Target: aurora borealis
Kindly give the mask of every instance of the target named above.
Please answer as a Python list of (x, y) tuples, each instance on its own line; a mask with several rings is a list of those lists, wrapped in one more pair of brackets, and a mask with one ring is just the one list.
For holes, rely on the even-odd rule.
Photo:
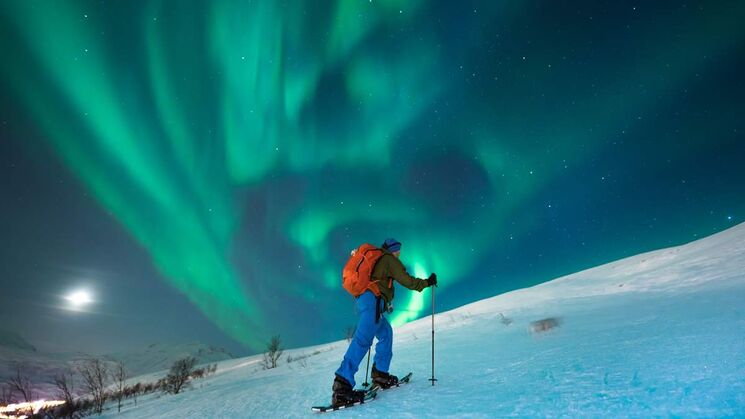
[[(158, 333), (121, 319), (138, 312), (143, 318), (192, 319), (198, 327), (177, 326), (171, 339), (207, 340), (219, 335), (254, 351), (279, 332), (290, 346), (309, 345), (343, 337), (344, 328), (355, 323), (351, 300), (340, 287), (340, 270), (349, 250), (364, 241), (378, 243), (390, 235), (403, 242), (402, 259), (414, 275), (439, 274), (438, 309), (445, 309), (643, 251), (686, 242), (745, 220), (744, 94), (745, 6), (738, 2), (575, 3), (570, 7), (552, 2), (299, 1), (121, 2), (54, 2), (18, 0), (0, 3), (0, 43), (5, 57), (0, 71), (3, 199), (0, 285), (11, 290), (0, 298), (3, 318), (48, 337), (63, 327), (67, 336), (105, 334), (115, 322), (124, 335), (153, 340)], [(64, 326), (46, 323), (55, 307), (29, 295), (52, 292), (79, 276), (111, 291), (91, 319)], [(392, 321), (397, 325), (429, 313), (429, 294), (398, 291)], [(31, 305), (39, 315), (19, 316), (12, 313)]]

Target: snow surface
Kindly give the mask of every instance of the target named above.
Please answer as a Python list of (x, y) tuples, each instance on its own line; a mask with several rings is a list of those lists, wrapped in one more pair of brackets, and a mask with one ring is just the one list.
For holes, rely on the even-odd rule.
[[(504, 294), (436, 315), (436, 386), (430, 384), (431, 319), (427, 317), (395, 329), (393, 373), (415, 372), (411, 383), (383, 393), (372, 403), (324, 415), (336, 417), (541, 417), (552, 416), (633, 417), (666, 416), (701, 417), (745, 416), (745, 223), (718, 234), (680, 247), (650, 252), (563, 277), (541, 285)], [(194, 381), (192, 389), (178, 395), (152, 395), (139, 398), (137, 407), (129, 402), (120, 414), (111, 409), (103, 416), (114, 418), (251, 418), (312, 417), (310, 406), (329, 403), (332, 378), (347, 346), (346, 340), (286, 352), (278, 368), (262, 371), (259, 356), (221, 362), (215, 376)], [(530, 333), (530, 322), (550, 317), (560, 318), (560, 326), (543, 333)], [(364, 361), (356, 380), (364, 381)], [(286, 357), (304, 358), (288, 363)]]

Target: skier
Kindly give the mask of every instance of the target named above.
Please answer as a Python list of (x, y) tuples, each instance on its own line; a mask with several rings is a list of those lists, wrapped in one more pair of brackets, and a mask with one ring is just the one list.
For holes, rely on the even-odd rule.
[(370, 289), (356, 297), (356, 307), (359, 317), (358, 323), (352, 340), (336, 373), (332, 388), (332, 406), (336, 407), (363, 401), (365, 392), (361, 390), (354, 390), (354, 376), (362, 360), (371, 347), (374, 336), (378, 339), (371, 376), (374, 384), (385, 389), (398, 384), (398, 378), (388, 373), (392, 355), (392, 328), (382, 313), (392, 311), (391, 303), (394, 297), (393, 279), (397, 281), (406, 288), (421, 292), (424, 288), (438, 284), (435, 272), (426, 279), (421, 279), (410, 276), (399, 259), (401, 243), (389, 237), (381, 247), (383, 254), (373, 267), (371, 278), (377, 281), (380, 296), (376, 296)]

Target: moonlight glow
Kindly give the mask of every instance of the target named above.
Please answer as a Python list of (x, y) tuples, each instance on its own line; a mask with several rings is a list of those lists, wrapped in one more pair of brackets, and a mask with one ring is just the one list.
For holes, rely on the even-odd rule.
[(88, 291), (84, 290), (80, 290), (73, 292), (65, 297), (69, 304), (70, 308), (76, 309), (80, 309), (88, 305), (93, 302), (91, 295)]

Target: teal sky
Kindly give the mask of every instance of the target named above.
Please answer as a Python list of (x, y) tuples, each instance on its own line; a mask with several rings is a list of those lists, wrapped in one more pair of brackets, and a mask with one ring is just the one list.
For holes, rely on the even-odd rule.
[[(578, 2), (569, 7), (551, 2), (339, 1), (84, 2), (5, 1), (0, 4), (0, 42), (5, 58), (0, 71), (0, 173), (2, 180), (0, 267), (0, 311), (7, 328), (21, 331), (39, 346), (63, 349), (137, 347), (156, 340), (217, 342), (237, 352), (261, 350), (270, 335), (280, 334), (290, 347), (338, 339), (355, 321), (352, 300), (340, 286), (340, 270), (351, 247), (394, 237), (403, 243), (402, 259), (413, 275), (439, 274), (438, 311), (637, 253), (687, 242), (745, 221), (745, 100), (745, 6), (740, 2)], [(398, 290), (391, 321), (398, 325), (430, 313), (429, 295)], [(61, 296), (75, 287), (89, 287), (97, 297), (88, 311), (71, 313), (59, 307)]]

